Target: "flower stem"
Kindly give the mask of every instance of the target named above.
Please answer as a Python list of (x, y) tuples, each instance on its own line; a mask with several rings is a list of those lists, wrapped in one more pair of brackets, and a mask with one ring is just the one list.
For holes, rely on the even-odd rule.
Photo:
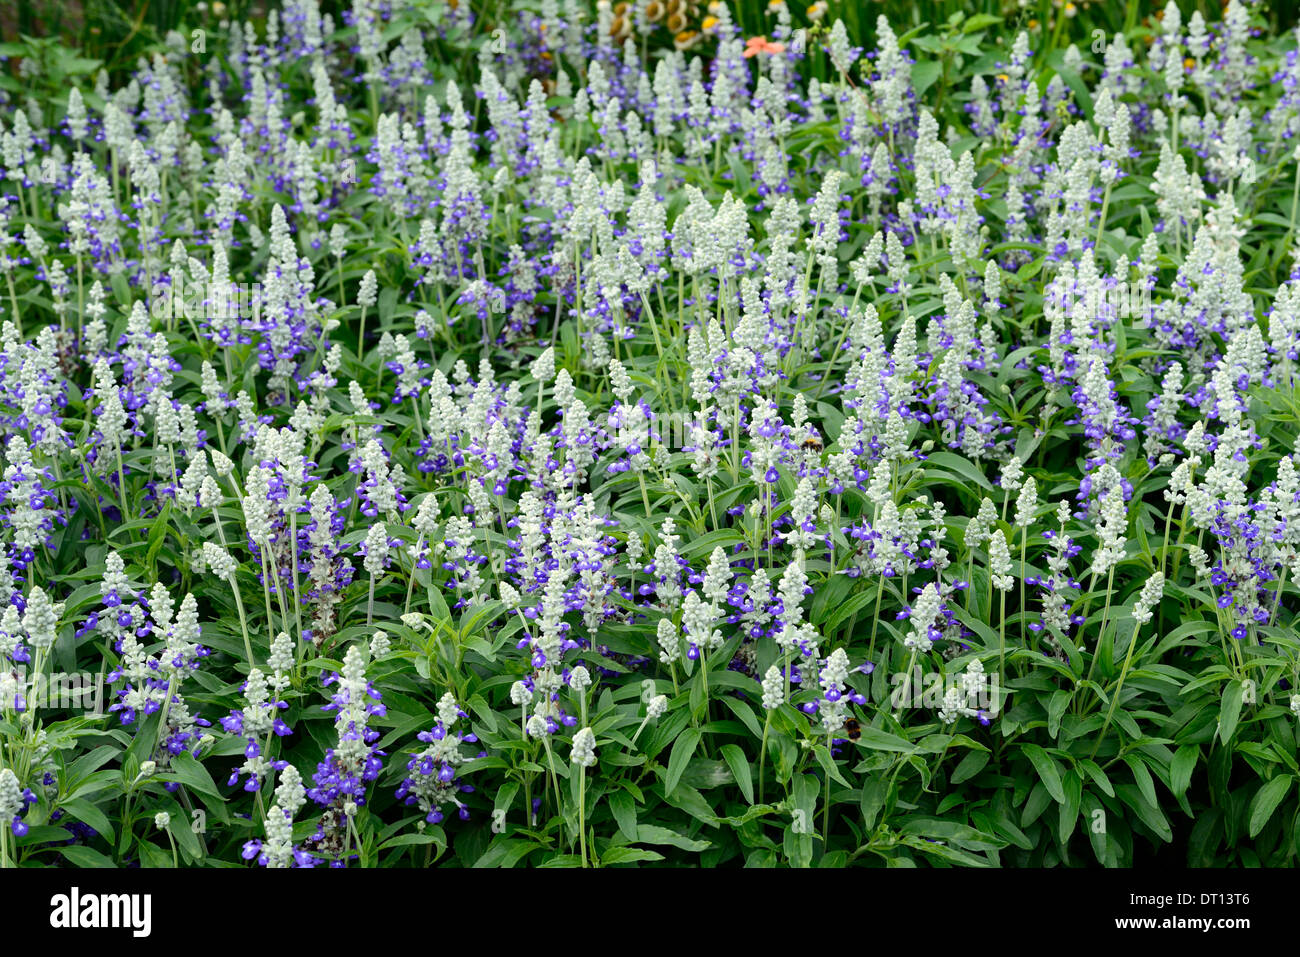
[(579, 769), (579, 806), (578, 811), (581, 866), (585, 868), (589, 867), (587, 858), (585, 836), (585, 766), (580, 764)]
[(1140, 630), (1140, 623), (1135, 623), (1132, 638), (1124, 660), (1115, 692), (1112, 696), (1107, 715), (1090, 756), (1089, 761), (1094, 758), (1107, 731), (1118, 703), (1123, 686), (1137, 642), (1138, 634)]

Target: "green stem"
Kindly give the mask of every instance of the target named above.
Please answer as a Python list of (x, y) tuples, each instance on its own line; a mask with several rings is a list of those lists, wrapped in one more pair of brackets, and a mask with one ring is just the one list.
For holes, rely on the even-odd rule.
[(250, 671), (255, 665), (248, 629), (245, 609), (242, 601), (242, 597), (234, 574), (232, 573), (228, 579), (236, 605), (240, 621), (242, 635)]
[(1140, 628), (1140, 623), (1135, 622), (1132, 638), (1124, 660), (1116, 689), (1112, 697), (1105, 721), (1088, 760), (1094, 758), (1107, 731), (1118, 703), (1123, 686), (1137, 642), (1138, 635)]
[(581, 865), (584, 869), (588, 867), (585, 836), (585, 765), (579, 764), (579, 806), (578, 810), (579, 824), (579, 834)]
[(766, 714), (760, 746), (760, 755), (758, 775), (759, 779), (759, 804), (764, 804), (765, 780), (764, 775), (766, 752), (766, 745), (771, 723), (772, 711), (768, 710)]

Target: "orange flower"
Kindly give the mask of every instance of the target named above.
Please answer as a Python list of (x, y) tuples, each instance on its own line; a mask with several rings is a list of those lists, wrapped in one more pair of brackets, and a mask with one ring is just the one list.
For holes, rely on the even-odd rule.
[(761, 53), (779, 54), (785, 52), (786, 48), (782, 43), (770, 42), (762, 35), (749, 38), (743, 54), (744, 58), (750, 58)]

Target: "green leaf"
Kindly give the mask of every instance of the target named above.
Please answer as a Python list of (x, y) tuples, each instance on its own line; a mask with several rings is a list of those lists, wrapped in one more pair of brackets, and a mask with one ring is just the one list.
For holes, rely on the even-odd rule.
[(117, 868), (112, 860), (92, 848), (80, 845), (72, 845), (59, 848), (59, 853), (75, 866), (79, 868)]
[(151, 570), (155, 568), (156, 557), (164, 542), (170, 527), (169, 522), (171, 511), (171, 503), (169, 499), (164, 506), (160, 515), (153, 523), (147, 539), (148, 544), (146, 556), (146, 564)]
[(738, 745), (729, 744), (722, 747), (721, 751), (723, 757), (731, 771), (747, 802), (753, 805), (754, 801), (754, 795), (750, 764), (744, 752)]
[(220, 803), (224, 803), (224, 799), (206, 768), (187, 752), (182, 752), (171, 759), (169, 773), (156, 775), (159, 780), (175, 780), (206, 797), (210, 797)]
[(1058, 835), (1062, 845), (1066, 845), (1074, 831), (1082, 803), (1082, 780), (1077, 770), (1068, 770), (1063, 780), (1063, 785), (1066, 795), (1066, 800), (1060, 804), (1058, 823)]
[[(518, 782), (511, 781), (504, 784), (498, 789), (494, 802), (494, 811), (508, 811), (512, 804), (514, 799), (520, 788)], [(525, 809), (526, 814), (529, 809)]]
[(1094, 854), (1098, 862), (1104, 865), (1106, 861), (1107, 841), (1106, 811), (1098, 798), (1089, 791), (1085, 791), (1082, 796), (1082, 809), (1084, 816), (1084, 825)]
[(1170, 766), (1170, 788), (1175, 797), (1180, 797), (1185, 794), (1189, 786), (1194, 769), (1199, 758), (1200, 750), (1197, 745), (1187, 744), (1180, 747), (1175, 754)]
[(967, 459), (954, 453), (946, 451), (937, 451), (929, 454), (926, 461), (928, 465), (950, 470), (985, 490), (991, 491), (993, 487), (982, 471)]
[(646, 849), (620, 846), (610, 848), (601, 856), (601, 863), (604, 867), (620, 864), (630, 864), (645, 861), (654, 861), (665, 860), (662, 854)]
[(1231, 739), (1239, 721), (1242, 707), (1244, 686), (1240, 681), (1232, 680), (1225, 687), (1220, 709), (1219, 726), (1219, 735), (1221, 742), (1226, 746)]
[(701, 738), (701, 731), (692, 728), (683, 731), (674, 744), (669, 761), (664, 786), (666, 796), (671, 794), (679, 782)]
[(843, 602), (837, 605), (822, 626), (822, 633), (828, 636), (833, 635), (840, 625), (851, 617), (876, 600), (878, 594), (873, 590), (869, 589), (853, 595)]
[(446, 845), (446, 840), (441, 828), (432, 828), (424, 833), (411, 833), (398, 835), (386, 841), (379, 846), (378, 850), (385, 850), (396, 847), (434, 844), (445, 849)]
[(943, 859), (962, 866), (988, 868), (993, 866), (989, 860), (978, 857), (965, 851), (949, 847), (940, 843), (934, 843), (925, 839), (912, 837), (906, 839), (902, 842), (926, 854)]
[(1078, 762), (1078, 766), (1084, 770), (1103, 793), (1110, 797), (1115, 797), (1115, 792), (1107, 775), (1092, 759), (1086, 759)]
[(1159, 802), (1150, 772), (1143, 761), (1136, 754), (1129, 753), (1124, 756), (1124, 761), (1129, 766), (1133, 773), (1135, 781), (1145, 800), (1152, 805), (1158, 806)]
[(1054, 692), (1048, 702), (1047, 708), (1048, 722), (1048, 733), (1052, 738), (1056, 738), (1058, 734), (1062, 717), (1072, 697), (1071, 692), (1062, 689)]
[(1293, 782), (1292, 775), (1279, 775), (1263, 785), (1251, 801), (1249, 813), (1248, 836), (1253, 839), (1259, 834), (1289, 791)]
[(1002, 22), (1002, 18), (995, 15), (984, 13), (980, 13), (972, 16), (966, 20), (962, 27), (962, 33), (969, 34), (996, 25)]
[(686, 812), (699, 821), (710, 826), (716, 826), (718, 822), (717, 816), (713, 809), (705, 799), (700, 791), (683, 782), (674, 791), (671, 795), (665, 794), (665, 801), (675, 807)]
[(474, 864), (474, 868), (508, 868), (513, 867), (533, 851), (541, 850), (542, 846), (532, 841), (520, 839), (503, 839), (498, 838)]
[(911, 73), (913, 85), (918, 99), (923, 95), (925, 91), (939, 79), (942, 73), (942, 64), (936, 59), (924, 58), (916, 61), (913, 65)]
[(871, 750), (911, 753), (915, 750), (915, 746), (904, 739), (874, 727), (864, 727), (857, 743)]
[(899, 831), (899, 835), (918, 836), (941, 840), (973, 850), (996, 850), (1005, 847), (1008, 842), (956, 821), (931, 818), (910, 818)]
[(96, 805), (85, 799), (78, 799), (61, 802), (60, 808), (77, 819), (93, 828), (106, 838), (110, 846), (114, 841), (114, 829), (108, 818)]
[(734, 529), (721, 529), (692, 539), (687, 543), (683, 544), (680, 550), (682, 557), (689, 559), (698, 558), (709, 555), (715, 548), (720, 546), (729, 551), (727, 547), (744, 541), (743, 537), (740, 532)]
[(961, 783), (978, 774), (989, 762), (990, 756), (987, 752), (979, 751), (971, 751), (965, 755), (956, 767), (949, 779), (951, 784)]
[(762, 726), (756, 716), (752, 707), (744, 701), (730, 695), (720, 699), (739, 718), (757, 739), (762, 739)]
[(1173, 841), (1173, 830), (1163, 812), (1156, 806), (1148, 803), (1136, 786), (1120, 784), (1116, 786), (1117, 796), (1136, 813), (1138, 819), (1150, 829), (1162, 840), (1167, 843)]
[(821, 786), (817, 778), (811, 774), (799, 774), (794, 781), (794, 795), (795, 811), (791, 824), (786, 830), (786, 852), (795, 867), (807, 867), (811, 862), (813, 847), (813, 834), (816, 828), (816, 816), (817, 802)]
[(609, 805), (620, 832), (629, 841), (634, 842), (638, 839), (637, 814), (635, 803), (631, 794), (624, 790), (619, 790), (609, 796)]
[(1065, 803), (1065, 795), (1059, 771), (1053, 759), (1038, 745), (1027, 744), (1022, 747), (1022, 751), (1030, 760), (1051, 797), (1059, 803)]
[(877, 816), (885, 804), (889, 788), (889, 781), (882, 775), (873, 775), (866, 780), (862, 787), (860, 801), (860, 808), (862, 815), (862, 826), (868, 831), (875, 826)]
[(828, 748), (823, 745), (819, 745), (814, 750), (814, 754), (817, 761), (830, 778), (834, 779), (847, 788), (852, 788), (852, 784), (843, 776), (832, 757)]
[(673, 846), (688, 851), (704, 851), (713, 845), (707, 841), (693, 839), (662, 826), (641, 824), (637, 829), (637, 843), (642, 843)]

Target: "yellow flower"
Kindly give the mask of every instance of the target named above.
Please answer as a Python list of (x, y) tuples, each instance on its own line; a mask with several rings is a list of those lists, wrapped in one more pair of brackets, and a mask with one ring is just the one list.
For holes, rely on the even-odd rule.
[(807, 8), (807, 15), (810, 20), (814, 22), (818, 22), (824, 18), (828, 11), (828, 3), (823, 0), (819, 0)]
[(714, 16), (706, 16), (701, 23), (701, 29), (706, 32), (710, 31), (719, 24), (719, 19)]
[(674, 45), (677, 50), (684, 51), (695, 45), (699, 38), (699, 32), (692, 30), (684, 30), (676, 34), (674, 38)]

